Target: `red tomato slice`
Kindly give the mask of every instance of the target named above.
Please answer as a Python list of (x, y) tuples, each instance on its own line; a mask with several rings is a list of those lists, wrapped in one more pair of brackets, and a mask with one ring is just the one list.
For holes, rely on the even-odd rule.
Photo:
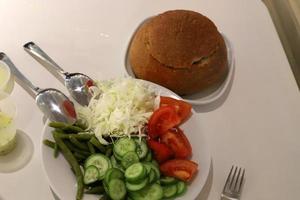
[(92, 80), (88, 80), (86, 83), (86, 85), (88, 88), (92, 86), (94, 86), (94, 82)]
[(74, 106), (72, 102), (68, 100), (66, 100), (62, 103), (64, 104), (62, 105), (65, 110), (69, 115), (70, 117), (75, 118), (76, 118), (76, 112)]
[(160, 106), (169, 106), (171, 105), (176, 107), (176, 111), (179, 116), (181, 120), (181, 122), (185, 121), (191, 114), (191, 112), (192, 106), (188, 103), (184, 101), (175, 99), (170, 97), (161, 96), (160, 99)]
[(192, 161), (188, 160), (175, 159), (173, 160), (169, 160), (164, 163), (160, 165), (160, 170), (165, 176), (169, 176), (174, 177), (186, 182), (190, 181), (195, 175), (198, 170), (198, 164)]
[(151, 139), (150, 138), (147, 142), (150, 149), (154, 152), (154, 156), (156, 160), (160, 163), (165, 161), (171, 158), (173, 155), (172, 151), (164, 144), (163, 144)]
[(175, 156), (175, 158), (184, 159), (185, 159), (189, 158), (192, 154), (192, 148), (190, 143), (185, 135), (181, 129), (177, 128), (174, 128), (169, 130), (160, 136), (160, 141), (168, 146), (173, 152)]
[(151, 138), (156, 138), (163, 133), (179, 124), (180, 123), (180, 119), (178, 115), (176, 114), (175, 107), (173, 106), (165, 106), (163, 107), (158, 108), (160, 109), (155, 110), (151, 117), (150, 118), (148, 124), (148, 134), (150, 137)]

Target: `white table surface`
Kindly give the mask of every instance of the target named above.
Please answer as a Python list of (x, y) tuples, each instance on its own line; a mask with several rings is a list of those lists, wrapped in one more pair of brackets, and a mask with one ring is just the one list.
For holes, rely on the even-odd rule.
[[(124, 65), (124, 54), (127, 42), (133, 30), (145, 18), (166, 10), (178, 8), (195, 10), (209, 16), (222, 32), (226, 34), (233, 44), (235, 49), (236, 63), (235, 78), (230, 92), (225, 102), (215, 109), (206, 112), (207, 108), (197, 108), (199, 121), (207, 135), (212, 154), (213, 164), (212, 177), (209, 181), (211, 188), (206, 186), (206, 191), (199, 198), (213, 200), (218, 199), (228, 172), (232, 164), (237, 164), (246, 168), (246, 180), (242, 200), (251, 200), (299, 199), (300, 193), (300, 95), (281, 44), (267, 10), (261, 1), (222, 0), (148, 1), (135, 0), (119, 1), (105, 0), (75, 1), (45, 0), (0, 0), (0, 51), (5, 52), (24, 73), (35, 83), (41, 87), (54, 87), (66, 91), (60, 83), (23, 51), (22, 46), (25, 42), (34, 41), (38, 44), (60, 64), (67, 70), (73, 72), (80, 71), (99, 79), (111, 78), (125, 74)], [(9, 174), (0, 174), (0, 200), (16, 200), (20, 199), (31, 200), (53, 200), (52, 196), (42, 169), (40, 153), (40, 141), (43, 125), (42, 116), (31, 97), (16, 84), (12, 96), (18, 106), (18, 128), (27, 133), (33, 140), (35, 150), (31, 162), (22, 170)]]

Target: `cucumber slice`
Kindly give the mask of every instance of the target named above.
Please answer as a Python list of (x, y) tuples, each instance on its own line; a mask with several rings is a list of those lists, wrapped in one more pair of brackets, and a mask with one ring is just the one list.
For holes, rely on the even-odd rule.
[(187, 188), (186, 183), (182, 182), (184, 181), (180, 181), (176, 184), (177, 190), (177, 194), (175, 195), (180, 196), (182, 195), (186, 192)]
[(108, 169), (105, 175), (104, 181), (107, 183), (109, 183), (110, 180), (115, 179), (124, 179), (124, 175), (122, 171), (119, 169), (115, 168), (111, 168), (109, 169)]
[(145, 178), (146, 174), (146, 170), (144, 166), (142, 165), (144, 164), (138, 163), (134, 163), (125, 170), (125, 177), (128, 182), (133, 182), (131, 183), (138, 182), (140, 180)]
[(130, 192), (130, 197), (134, 200), (159, 200), (163, 198), (163, 191), (162, 187), (158, 184), (153, 184), (148, 186), (138, 191), (134, 192)]
[(85, 184), (89, 184), (97, 181), (99, 176), (99, 173), (98, 168), (92, 165), (88, 166), (85, 170), (84, 175), (84, 182)]
[(144, 166), (146, 170), (146, 173), (149, 174), (151, 170), (152, 169), (150, 165), (143, 163)]
[(122, 172), (123, 170), (122, 166), (118, 163), (114, 155), (113, 154), (110, 158), (111, 163), (113, 168), (117, 168), (121, 170)]
[(176, 178), (172, 177), (164, 176), (166, 177), (163, 177), (160, 179), (160, 183), (163, 185), (171, 185), (177, 183), (178, 181)]
[(158, 169), (159, 167), (159, 165), (157, 161), (156, 160), (152, 160), (151, 163), (154, 164)]
[(129, 191), (137, 191), (143, 189), (148, 183), (148, 178), (146, 178), (144, 179), (138, 183), (133, 183), (127, 182), (125, 183), (126, 187)]
[(146, 142), (143, 140), (140, 141), (139, 139), (134, 139), (134, 140), (136, 144), (136, 152), (138, 155), (139, 159), (142, 159), (146, 157), (148, 153), (148, 148)]
[(113, 154), (117, 161), (121, 161), (122, 159), (122, 157), (115, 153), (113, 149)]
[(126, 189), (125, 185), (123, 181), (119, 179), (113, 179), (109, 181), (108, 186), (109, 195), (112, 200), (121, 200), (125, 198), (126, 194)]
[(127, 168), (131, 165), (135, 163), (139, 162), (139, 158), (137, 153), (135, 152), (129, 152), (127, 153), (123, 156), (123, 157), (121, 161), (122, 166), (126, 169)]
[(109, 194), (108, 184), (106, 184), (103, 180), (102, 184), (103, 182), (103, 187), (105, 191), (106, 194)]
[(151, 162), (152, 158), (152, 154), (151, 150), (148, 150), (148, 152), (145, 158), (144, 159), (145, 161), (150, 162)]
[(133, 139), (127, 138), (122, 138), (118, 140), (117, 141), (114, 146), (113, 149), (115, 154), (120, 157), (122, 158), (127, 152), (136, 151), (136, 144)]
[(149, 178), (149, 183), (152, 183), (156, 181), (157, 180), (156, 175), (156, 174), (155, 170), (151, 169), (150, 168), (150, 173), (148, 174)]
[(175, 184), (176, 185), (171, 185), (163, 186), (163, 194), (165, 198), (169, 198), (174, 197), (177, 193), (177, 185)]
[(87, 158), (86, 162), (85, 160), (84, 168), (86, 169), (90, 166), (92, 165), (96, 167), (97, 167), (99, 173), (98, 180), (100, 180), (104, 179), (105, 174), (108, 169), (111, 168), (111, 163), (109, 159), (109, 158), (102, 154), (98, 153), (99, 154), (93, 154)]
[(151, 162), (143, 162), (143, 164), (147, 166), (148, 164), (148, 168), (149, 167), (154, 170), (156, 175), (156, 179), (159, 179), (160, 177), (160, 171), (158, 167)]

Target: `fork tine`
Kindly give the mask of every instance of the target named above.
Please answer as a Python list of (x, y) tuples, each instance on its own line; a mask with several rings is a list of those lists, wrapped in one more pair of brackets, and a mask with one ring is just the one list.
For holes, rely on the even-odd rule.
[(234, 173), (231, 179), (229, 188), (232, 190), (232, 185), (234, 181), (236, 175), (237, 169), (237, 167), (235, 167)]
[(224, 192), (226, 188), (227, 186), (228, 188), (229, 180), (230, 179), (234, 166), (232, 166), (229, 174), (227, 177), (223, 190)]
[(238, 191), (237, 184), (240, 178), (241, 168), (239, 168), (238, 172), (234, 186), (234, 191)]
[(238, 190), (239, 194), (240, 193), (242, 188), (242, 185), (244, 181), (245, 169), (243, 169), (242, 177), (241, 178)]

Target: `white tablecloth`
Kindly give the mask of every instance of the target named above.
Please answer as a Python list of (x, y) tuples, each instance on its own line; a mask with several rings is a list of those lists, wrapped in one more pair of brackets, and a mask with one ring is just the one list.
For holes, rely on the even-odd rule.
[[(246, 168), (246, 180), (242, 200), (254, 200), (298, 199), (300, 195), (300, 177), (299, 173), (300, 165), (300, 95), (281, 44), (267, 10), (261, 1), (222, 0), (182, 1), (178, 0), (152, 1), (129, 0), (125, 1), (101, 0), (80, 1), (82, 0), (67, 1), (53, 0), (49, 1), (31, 0), (0, 0), (0, 50), (6, 53), (22, 71), (35, 83), (41, 87), (53, 87), (66, 91), (58, 81), (22, 50), (22, 46), (25, 42), (34, 41), (40, 46), (68, 71), (77, 72), (83, 72), (95, 78), (102, 79), (116, 77), (125, 74), (124, 63), (124, 55), (127, 42), (136, 26), (145, 18), (170, 9), (191, 9), (202, 13), (212, 19), (218, 27), (220, 31), (226, 34), (233, 44), (235, 51), (236, 63), (235, 78), (230, 92), (225, 102), (214, 110), (199, 108), (197, 116), (208, 139), (212, 154), (213, 168), (208, 186), (199, 198), (213, 200), (218, 199), (228, 172), (232, 164), (240, 165)], [(32, 138), (35, 150), (31, 162), (22, 170), (9, 174), (0, 174), (0, 200), (37, 199), (49, 200), (53, 198), (42, 169), (40, 151), (40, 141), (43, 125), (42, 116), (31, 97), (16, 84), (12, 96), (18, 106), (18, 128), (24, 131)]]

